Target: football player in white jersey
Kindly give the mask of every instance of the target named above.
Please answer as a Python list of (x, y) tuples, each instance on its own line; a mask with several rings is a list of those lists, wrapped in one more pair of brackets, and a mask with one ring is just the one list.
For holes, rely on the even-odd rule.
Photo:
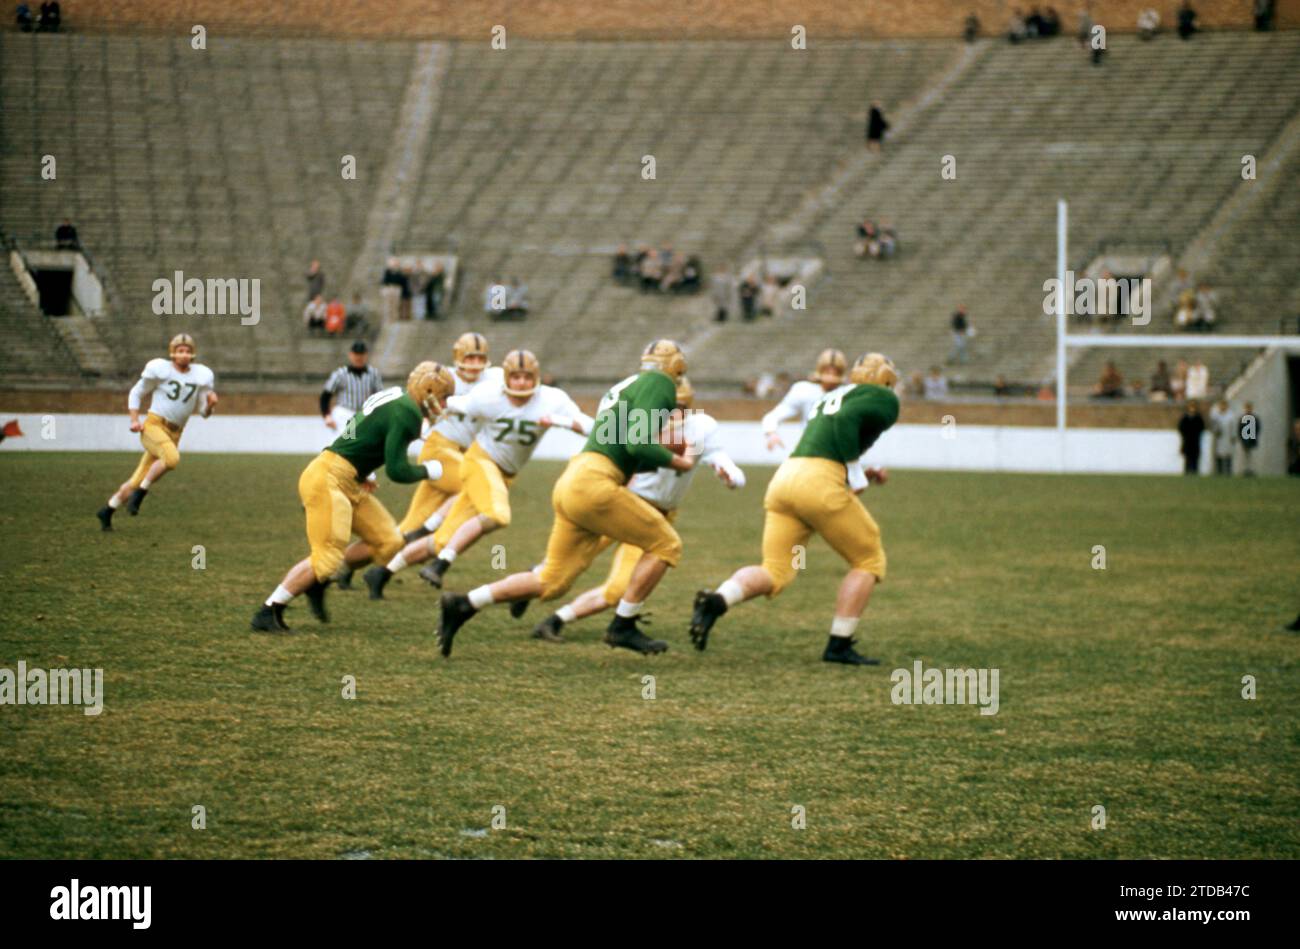
[[(437, 423), (427, 430), (418, 460), (420, 464), (437, 459), (442, 465), (444, 475), (435, 482), (425, 481), (418, 484), (399, 527), (408, 543), (426, 536), (440, 526), (461, 488), (461, 470), (464, 454), (474, 437), (476, 426), (463, 416), (448, 410)], [(466, 396), (479, 384), (501, 383), (503, 377), (500, 367), (490, 367), (488, 342), (482, 334), (466, 331), (453, 344), (455, 396)], [(371, 561), (372, 551), (359, 540), (347, 549), (344, 562), (334, 578), (339, 589), (349, 590), (354, 569)]]
[(808, 421), (815, 406), (825, 393), (837, 387), (843, 383), (847, 369), (847, 361), (843, 352), (836, 349), (826, 349), (819, 354), (813, 375), (807, 380), (795, 381), (779, 404), (764, 416), (761, 424), (765, 436), (767, 450), (771, 451), (785, 447), (777, 431), (779, 424), (794, 418), (802, 424)]
[(449, 398), (447, 410), (461, 414), (476, 427), (475, 439), (465, 454), (461, 469), (461, 490), (441, 526), (431, 537), (414, 541), (384, 566), (371, 567), (364, 576), (372, 599), (382, 599), (385, 585), (397, 571), (437, 554), (437, 558), (419, 574), (438, 588), (457, 556), (486, 534), (507, 527), (511, 519), (508, 487), (532, 455), (545, 432), (551, 427), (566, 428), (587, 436), (594, 423), (563, 390), (540, 384), (540, 367), (537, 358), (528, 350), (513, 350), (502, 361), (503, 382), (476, 386), (469, 395)]
[[(195, 363), (196, 347), (192, 336), (183, 333), (175, 336), (169, 343), (169, 359), (156, 358), (149, 361), (127, 397), (131, 432), (140, 432), (144, 453), (131, 477), (119, 487), (97, 514), (103, 531), (111, 531), (113, 513), (125, 502), (129, 513), (136, 516), (149, 488), (180, 463), (178, 444), (187, 421), (196, 410), (204, 419), (210, 416), (218, 401), (214, 374), (207, 366)], [(151, 394), (146, 420), (140, 420), (142, 398)]]
[[(693, 387), (684, 375), (677, 383), (677, 405), (671, 416), (673, 425), (682, 426), (688, 452), (698, 457), (696, 466), (684, 472), (670, 467), (635, 474), (627, 486), (630, 490), (650, 503), (672, 523), (696, 472), (703, 466), (711, 467), (722, 482), (732, 489), (744, 487), (745, 476), (719, 444), (717, 421), (705, 412), (693, 411)], [(602, 585), (585, 592), (541, 621), (532, 632), (533, 637), (553, 642), (564, 642), (560, 632), (563, 626), (578, 619), (596, 614), (616, 605), (626, 590), (633, 571), (643, 553), (642, 549), (623, 542), (616, 549), (608, 577)], [(511, 613), (519, 618), (530, 601), (521, 599), (512, 604)]]

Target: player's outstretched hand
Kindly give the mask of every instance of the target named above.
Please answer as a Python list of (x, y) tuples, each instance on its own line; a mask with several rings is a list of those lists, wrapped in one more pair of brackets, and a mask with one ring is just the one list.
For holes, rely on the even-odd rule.
[(766, 446), (768, 451), (773, 451), (779, 449), (784, 449), (784, 443), (778, 434), (774, 432), (766, 435)]
[(210, 416), (215, 408), (219, 400), (216, 393), (209, 391), (206, 396), (206, 406), (203, 414), (205, 418)]
[(864, 472), (869, 482), (879, 485), (884, 485), (888, 479), (888, 474), (885, 468), (865, 468)]
[(330, 430), (337, 430), (337, 424), (333, 417), (329, 415), (323, 416), (324, 423)]
[(137, 433), (141, 432), (143, 428), (143, 423), (138, 419), (130, 421), (129, 428), (131, 432)]

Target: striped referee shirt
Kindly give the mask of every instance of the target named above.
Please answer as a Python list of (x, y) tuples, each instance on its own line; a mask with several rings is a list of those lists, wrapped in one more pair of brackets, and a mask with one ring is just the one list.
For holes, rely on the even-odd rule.
[(359, 412), (365, 400), (383, 388), (382, 378), (378, 370), (372, 365), (367, 365), (361, 372), (355, 371), (349, 366), (343, 366), (334, 370), (325, 383), (324, 392), (336, 397), (338, 405), (354, 412)]

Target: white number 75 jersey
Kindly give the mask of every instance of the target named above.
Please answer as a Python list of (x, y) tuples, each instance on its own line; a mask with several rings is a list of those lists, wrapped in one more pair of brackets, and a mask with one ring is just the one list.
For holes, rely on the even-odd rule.
[(478, 385), (466, 396), (454, 396), (448, 399), (448, 409), (462, 414), (478, 426), (476, 440), (503, 472), (514, 475), (528, 462), (545, 430), (539, 422), (545, 416), (560, 416), (580, 423), (586, 433), (590, 432), (593, 422), (563, 390), (540, 384), (530, 399), (522, 405), (515, 405), (506, 393), (502, 384)]

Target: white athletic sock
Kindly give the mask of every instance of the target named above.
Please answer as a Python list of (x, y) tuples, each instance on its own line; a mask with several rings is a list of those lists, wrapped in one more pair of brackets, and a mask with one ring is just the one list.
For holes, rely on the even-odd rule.
[(282, 605), (288, 604), (294, 597), (295, 595), (289, 591), (282, 584), (277, 586), (274, 592), (266, 601), (266, 605), (273, 605), (277, 604)]
[(430, 531), (435, 531), (440, 527), (444, 520), (444, 516), (438, 512), (434, 512), (424, 523), (424, 527)]
[(741, 585), (733, 580), (729, 579), (719, 586), (716, 592), (722, 596), (729, 607), (741, 602), (745, 599), (745, 594)]
[(390, 572), (395, 573), (407, 567), (408, 563), (405, 558), (403, 553), (400, 552), (387, 563), (386, 567)]
[(643, 603), (630, 603), (625, 599), (620, 599), (616, 609), (616, 615), (623, 618), (632, 618), (638, 616), (641, 612)]
[(858, 617), (843, 617), (835, 616), (831, 626), (830, 635), (833, 637), (850, 638), (853, 634), (859, 621)]
[(107, 503), (108, 507), (115, 510), (120, 507), (121, 503), (122, 503), (116, 494), (109, 498)]
[(151, 486), (152, 482), (147, 476), (140, 482), (139, 488), (143, 491), (147, 491)]
[(438, 558), (443, 560), (449, 564), (454, 562), (458, 553), (449, 547), (447, 547), (438, 553)]
[(556, 616), (564, 623), (570, 623), (578, 619), (576, 612), (572, 605), (565, 605), (556, 611)]
[(489, 585), (485, 584), (471, 591), (468, 596), (471, 605), (476, 609), (482, 609), (495, 603)]

